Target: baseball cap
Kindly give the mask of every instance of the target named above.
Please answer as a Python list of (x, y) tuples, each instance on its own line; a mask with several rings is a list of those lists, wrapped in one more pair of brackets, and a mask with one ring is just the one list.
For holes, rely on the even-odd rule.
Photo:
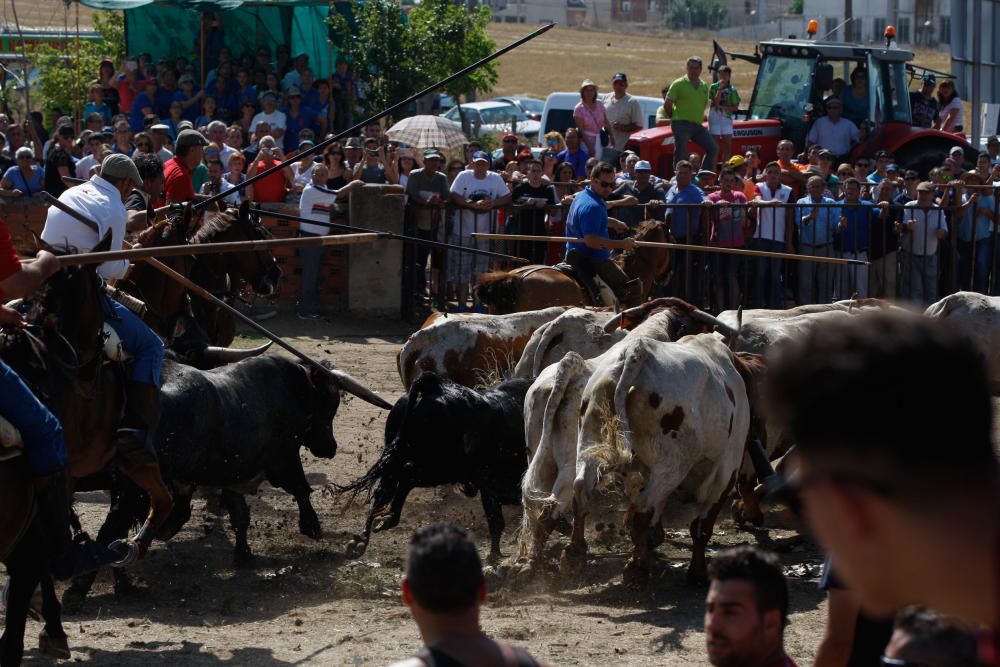
[(697, 173), (697, 177), (700, 179), (704, 177), (717, 177), (717, 175), (714, 171), (702, 169)]
[(641, 160), (636, 163), (634, 167), (634, 171), (651, 171), (651, 164), (647, 161)]
[(475, 151), (472, 156), (472, 161), (474, 162), (482, 160), (488, 162), (490, 161), (489, 155), (484, 151)]
[(288, 88), (286, 95), (290, 97), (296, 96), (301, 97), (302, 95), (301, 91), (298, 87), (293, 85)]
[(824, 101), (824, 106), (828, 108), (832, 106), (842, 107), (843, 106), (842, 102), (840, 98), (831, 96)]
[(153, 125), (149, 129), (152, 131), (158, 131), (169, 132), (169, 126), (162, 123), (158, 123)]
[(998, 139), (997, 135), (990, 135), (987, 140), (987, 144), (989, 144), (1000, 143), (1000, 139)]
[(959, 146), (953, 146), (949, 151), (949, 155), (960, 154), (960, 155), (964, 155), (964, 150)]
[(133, 161), (126, 155), (117, 153), (108, 156), (102, 161), (100, 172), (100, 176), (108, 176), (121, 179), (128, 179), (137, 184), (142, 184), (142, 179)]
[(443, 160), (444, 158), (437, 148), (428, 148), (423, 151), (423, 160), (432, 159), (438, 159)]
[(345, 147), (348, 148), (362, 148), (362, 144), (359, 137), (351, 137), (346, 140)]
[(193, 123), (187, 120), (183, 120), (177, 124), (178, 130), (189, 129), (193, 129)]
[(612, 80), (613, 82), (617, 81), (621, 81), (627, 83), (628, 83), (627, 75), (622, 72), (618, 72), (613, 75)]
[(733, 155), (726, 163), (728, 167), (737, 168), (743, 166), (747, 163), (744, 157), (740, 155)]
[(902, 170), (899, 165), (895, 163), (891, 163), (886, 167), (886, 171), (889, 172), (901, 173)]
[(194, 84), (194, 77), (188, 74), (183, 74), (178, 80), (178, 84), (190, 83)]
[(936, 189), (933, 183), (929, 181), (923, 181), (917, 185), (916, 190), (919, 192), (924, 191), (928, 191), (932, 192)]
[(302, 148), (315, 146), (315, 142), (309, 139), (305, 139), (300, 141), (298, 146), (300, 149)]
[(834, 156), (832, 152), (826, 149), (822, 149), (817, 153), (817, 157), (821, 159), (826, 159), (833, 160)]
[(936, 76), (932, 74), (928, 74), (923, 77), (922, 82), (925, 84), (936, 85)]
[(192, 129), (185, 129), (179, 133), (175, 145), (178, 152), (194, 146), (205, 146), (209, 144), (208, 140), (198, 132)]

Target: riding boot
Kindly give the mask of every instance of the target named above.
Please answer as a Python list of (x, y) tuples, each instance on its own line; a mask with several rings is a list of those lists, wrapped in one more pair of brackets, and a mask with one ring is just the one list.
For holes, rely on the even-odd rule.
[(156, 462), (156, 457), (152, 442), (152, 434), (158, 422), (160, 414), (160, 389), (155, 385), (130, 379), (126, 385), (126, 397), (124, 414), (115, 437), (115, 444), (119, 454), (134, 464), (152, 464)]
[(629, 308), (641, 305), (642, 301), (642, 294), (643, 286), (640, 278), (635, 278), (625, 283), (622, 293), (621, 301), (624, 308)]

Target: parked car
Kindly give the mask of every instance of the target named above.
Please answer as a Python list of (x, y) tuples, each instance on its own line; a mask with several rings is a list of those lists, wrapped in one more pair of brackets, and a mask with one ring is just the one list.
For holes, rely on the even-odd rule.
[[(462, 104), (461, 108), (468, 118), (471, 134), (474, 138), (487, 133), (497, 133), (513, 131), (524, 136), (531, 142), (537, 142), (539, 127), (539, 121), (531, 119), (516, 105), (511, 102), (505, 102), (485, 101)], [(455, 106), (443, 115), (447, 119), (461, 123), (459, 108)]]
[(504, 97), (494, 98), (488, 101), (503, 102), (509, 102), (514, 104), (520, 108), (531, 120), (540, 120), (544, 109), (545, 101), (535, 98), (516, 96), (511, 97)]

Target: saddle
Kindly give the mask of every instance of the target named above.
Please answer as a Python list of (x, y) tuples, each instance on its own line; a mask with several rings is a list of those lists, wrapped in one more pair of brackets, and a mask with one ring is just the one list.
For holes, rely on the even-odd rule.
[(599, 278), (591, 276), (568, 263), (559, 263), (551, 267), (576, 281), (593, 305), (597, 306), (604, 305), (610, 307), (615, 307), (615, 299), (610, 289)]

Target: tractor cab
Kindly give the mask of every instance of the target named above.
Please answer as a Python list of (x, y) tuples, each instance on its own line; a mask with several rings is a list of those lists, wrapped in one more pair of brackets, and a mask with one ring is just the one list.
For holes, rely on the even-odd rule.
[(909, 80), (907, 65), (914, 53), (894, 48), (876, 49), (848, 44), (795, 39), (776, 39), (760, 43), (755, 56), (732, 56), (759, 64), (755, 86), (746, 115), (748, 119), (777, 119), (783, 124), (783, 138), (791, 139), (798, 149), (804, 148), (806, 134), (812, 122), (824, 113), (823, 103), (829, 96), (847, 97), (852, 84), (852, 74), (858, 73), (866, 77), (865, 95), (852, 104), (846, 101), (844, 114), (868, 135), (874, 135), (887, 123), (910, 123)]

